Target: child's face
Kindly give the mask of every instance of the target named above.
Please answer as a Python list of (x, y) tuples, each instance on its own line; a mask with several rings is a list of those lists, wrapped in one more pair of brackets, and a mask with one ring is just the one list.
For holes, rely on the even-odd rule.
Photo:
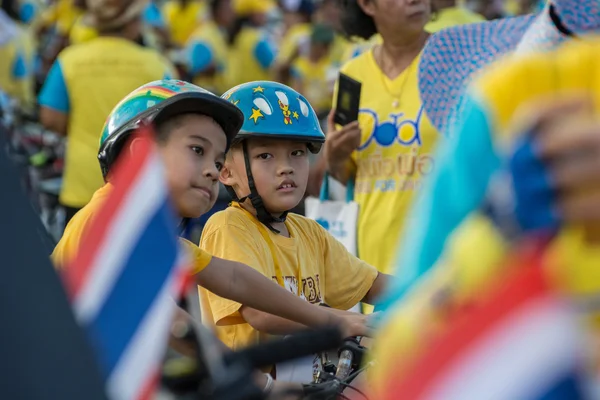
[[(301, 142), (263, 139), (248, 140), (248, 150), (252, 172), (257, 190), (261, 197), (267, 209), (274, 214), (279, 214), (292, 209), (300, 203), (304, 196), (308, 179), (309, 165), (307, 145)], [(242, 197), (250, 193), (247, 177), (243, 152), (240, 146), (232, 150), (225, 169), (221, 172), (221, 180), (224, 184), (232, 186), (236, 191), (238, 197)]]
[(215, 203), (218, 195), (218, 181), (219, 171), (224, 162), (224, 155), (226, 148), (226, 136), (221, 127), (211, 118), (206, 116), (190, 114), (182, 116), (171, 129), (165, 142), (160, 144), (159, 148), (164, 162), (171, 197), (180, 216), (186, 218), (196, 218), (210, 210)]

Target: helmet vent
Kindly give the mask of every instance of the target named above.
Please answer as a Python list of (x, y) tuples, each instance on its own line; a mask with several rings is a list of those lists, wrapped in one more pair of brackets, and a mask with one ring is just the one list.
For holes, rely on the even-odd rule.
[(300, 109), (302, 114), (304, 117), (308, 117), (309, 113), (309, 108), (307, 104), (303, 101), (300, 99), (298, 99), (300, 105)]
[(271, 115), (273, 110), (272, 109), (268, 102), (263, 98), (258, 98), (254, 99), (253, 102), (262, 112), (268, 115)]

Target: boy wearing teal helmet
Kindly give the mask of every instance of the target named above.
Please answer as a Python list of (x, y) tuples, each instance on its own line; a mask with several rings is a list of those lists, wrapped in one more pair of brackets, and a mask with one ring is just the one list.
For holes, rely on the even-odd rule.
[[(153, 122), (156, 128), (158, 148), (164, 163), (170, 195), (176, 210), (182, 218), (197, 218), (213, 206), (217, 196), (219, 170), (223, 164), (226, 150), (242, 124), (243, 116), (237, 107), (207, 91), (188, 83), (175, 80), (163, 80), (149, 83), (133, 91), (115, 107), (106, 122), (100, 145), (99, 158), (103, 174), (108, 183), (95, 193), (91, 201), (73, 217), (51, 256), (58, 268), (68, 264), (75, 254), (85, 230), (112, 188), (110, 181), (110, 169), (133, 131), (143, 124)], [(366, 333), (364, 321), (353, 317), (342, 319), (332, 313), (314, 309), (291, 295), (243, 264), (212, 257), (191, 243), (182, 239), (193, 255), (194, 269), (199, 284), (221, 295), (310, 326), (330, 324), (340, 324), (346, 335)], [(135, 139), (127, 150), (135, 152)], [(255, 291), (258, 286), (262, 296), (255, 296)]]
[[(234, 140), (220, 174), (220, 180), (229, 190), (235, 200), (229, 208), (212, 216), (205, 226), (199, 247), (210, 253), (230, 260), (243, 262), (298, 296), (313, 304), (326, 303), (335, 309), (346, 310), (362, 301), (371, 302), (380, 292), (388, 277), (352, 255), (335, 239), (315, 221), (288, 212), (302, 201), (307, 184), (309, 167), (308, 152), (318, 153), (325, 139), (314, 111), (304, 96), (282, 84), (266, 81), (241, 84), (221, 96), (239, 107), (244, 114), (244, 122), (241, 130)], [(202, 313), (205, 322), (216, 326), (217, 335), (229, 348), (238, 349), (260, 342), (267, 334), (276, 335), (286, 334), (297, 328), (297, 324), (201, 290)], [(255, 288), (255, 294), (261, 296), (260, 288)], [(340, 314), (350, 314), (340, 310)]]

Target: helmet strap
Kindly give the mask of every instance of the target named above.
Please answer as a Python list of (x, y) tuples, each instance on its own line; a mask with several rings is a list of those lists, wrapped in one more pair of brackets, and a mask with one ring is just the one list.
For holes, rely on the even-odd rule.
[(263, 201), (256, 188), (250, 164), (250, 159), (247, 147), (247, 140), (242, 142), (245, 165), (250, 193), (250, 194), (239, 201), (242, 202), (249, 198), (257, 214), (257, 219), (275, 233), (280, 234), (279, 230), (275, 229), (271, 224), (284, 222), (289, 211), (282, 213), (280, 217), (274, 217), (266, 208)]

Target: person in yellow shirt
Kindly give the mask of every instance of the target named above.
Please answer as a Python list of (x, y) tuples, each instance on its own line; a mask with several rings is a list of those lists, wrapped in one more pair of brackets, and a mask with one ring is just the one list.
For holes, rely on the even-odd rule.
[(231, 80), (230, 84), (235, 85), (251, 81), (269, 79), (277, 51), (275, 43), (268, 35), (265, 28), (268, 16), (273, 10), (274, 6), (272, 2), (264, 0), (233, 0), (233, 6), (237, 17), (229, 37), (229, 41), (231, 48), (229, 67)]
[(431, 17), (429, 1), (401, 2), (389, 0), (367, 1), (347, 2), (343, 21), (346, 34), (369, 39), (378, 31), (383, 41), (344, 65), (341, 72), (362, 83), (359, 119), (344, 127), (336, 128), (331, 115), (323, 156), (330, 174), (341, 183), (355, 178), (355, 200), (359, 205), (358, 230), (358, 256), (384, 273), (390, 273), (397, 250), (397, 242), (410, 215), (409, 210), (422, 183), (434, 170), (436, 163), (432, 152), (441, 137), (424, 112), (419, 93), (418, 66), (421, 52), (430, 35), (424, 30)]
[(210, 5), (211, 9), (211, 18), (193, 33), (186, 46), (186, 50), (188, 62), (187, 69), (193, 78), (193, 82), (199, 86), (218, 94), (224, 93), (230, 86), (230, 61), (231, 63), (228, 39), (228, 32), (236, 18), (232, 7), (231, 0), (213, 0)]
[(179, 47), (184, 47), (193, 32), (202, 24), (207, 20), (207, 12), (206, 1), (202, 0), (169, 0), (162, 6), (162, 13), (169, 32), (169, 36), (174, 46)]
[(438, 31), (449, 27), (486, 21), (484, 17), (464, 7), (457, 4), (457, 0), (432, 0), (432, 5), (434, 13), (434, 18), (426, 27), (427, 31), (434, 33)]
[[(88, 0), (90, 23), (101, 35), (79, 45), (70, 46), (60, 53), (49, 74), (39, 94), (40, 120), (45, 127), (68, 138), (62, 185), (59, 201), (66, 211), (67, 221), (90, 200), (94, 192), (103, 185), (101, 172), (95, 160), (98, 147), (98, 135), (104, 123), (104, 118), (123, 96), (146, 82), (173, 76), (174, 72), (171, 64), (156, 51), (139, 46), (135, 41), (140, 36), (141, 16), (145, 3), (137, 0), (125, 7), (122, 13), (119, 7), (108, 7), (111, 0)], [(119, 4), (123, 4), (122, 0), (114, 0)]]
[[(492, 147), (490, 132), (497, 128), (489, 124), (506, 124), (505, 117), (496, 114), (507, 112), (510, 116), (519, 96), (534, 96), (537, 92), (524, 85), (502, 98), (492, 97), (494, 92), (505, 93), (500, 88), (492, 87), (491, 80), (485, 83), (489, 89), (483, 90), (481, 82), (466, 90), (483, 68), (505, 57), (521, 57), (530, 53), (544, 53), (575, 37), (584, 39), (588, 34), (600, 32), (600, 17), (597, 0), (551, 0), (542, 13), (458, 27), (440, 32), (431, 37), (423, 53), (420, 66), (420, 94), (427, 116), (437, 128), (452, 140), (447, 141), (436, 155), (437, 166), (424, 189), (422, 197), (411, 212), (414, 216), (406, 233), (398, 245), (397, 267), (393, 284), (381, 300), (380, 308), (384, 309), (401, 300), (405, 292), (435, 265), (447, 237), (469, 212), (485, 190), (488, 175), (496, 166), (497, 158), (483, 155)], [(448, 193), (448, 189), (457, 194), (449, 203), (442, 193)], [(460, 53), (444, 51), (449, 48), (461, 48)], [(547, 65), (545, 73), (553, 74), (552, 65)], [(470, 167), (476, 158), (476, 171)], [(593, 75), (585, 73), (579, 79)], [(506, 127), (502, 125), (497, 129), (501, 131)], [(471, 119), (465, 123), (466, 115)], [(479, 125), (471, 128), (470, 123)], [(470, 135), (476, 131), (479, 135)], [(538, 81), (531, 79), (532, 84)]]
[(0, 90), (17, 102), (17, 108), (24, 110), (33, 111), (34, 107), (34, 75), (33, 71), (34, 63), (34, 47), (32, 38), (26, 30), (19, 24), (17, 12), (13, 2), (3, 2), (3, 9), (0, 9)]
[(284, 19), (284, 31), (283, 36), (279, 44), (279, 49), (274, 67), (274, 79), (280, 82), (287, 84), (290, 80), (291, 65), (298, 56), (306, 56), (309, 50), (312, 27), (312, 18), (315, 11), (315, 6), (313, 1), (309, 0), (301, 0), (287, 5), (284, 3), (283, 9)]
[[(266, 81), (242, 84), (229, 90), (222, 97), (235, 104), (244, 112), (244, 123), (233, 143), (220, 174), (220, 179), (234, 199), (230, 207), (213, 215), (205, 225), (200, 243), (202, 249), (216, 256), (245, 263), (290, 292), (311, 304), (325, 303), (337, 310), (347, 310), (361, 301), (371, 302), (379, 294), (388, 277), (352, 255), (317, 222), (289, 212), (302, 201), (308, 177), (308, 152), (318, 152), (325, 139), (314, 111), (304, 96), (283, 84)], [(296, 329), (298, 325), (290, 321), (264, 313), (244, 304), (229, 300), (203, 289), (200, 293), (203, 321), (214, 328), (218, 337), (231, 349), (240, 349), (263, 341), (271, 335), (285, 335)], [(344, 316), (348, 311), (336, 311)]]
[[(599, 327), (598, 308), (586, 302), (600, 293), (600, 276), (595, 266), (600, 262), (599, 239), (600, 216), (597, 207), (599, 170), (596, 161), (600, 147), (598, 119), (600, 94), (599, 74), (595, 66), (600, 60), (600, 39), (569, 42), (556, 51), (503, 60), (486, 72), (472, 86), (457, 145), (448, 150), (461, 161), (477, 167), (469, 179), (458, 179), (461, 169), (453, 168), (449, 172), (454, 177), (448, 182), (460, 196), (459, 203), (469, 204), (470, 211), (446, 239), (444, 249), (435, 266), (390, 309), (381, 331), (374, 356), (378, 366), (373, 372), (374, 383), (385, 379), (385, 371), (398, 363), (397, 354), (402, 354), (407, 359), (426, 343), (429, 333), (435, 332), (452, 312), (473, 304), (500, 278), (510, 272), (510, 246), (529, 234), (548, 234), (550, 239), (544, 255), (543, 267), (558, 288), (582, 305), (581, 311), (596, 335)], [(497, 186), (505, 173), (513, 183), (509, 186)], [(594, 367), (598, 368), (599, 353), (593, 348)], [(467, 132), (479, 132), (480, 138), (468, 137)], [(468, 181), (471, 187), (467, 192), (460, 191)], [(475, 153), (484, 163), (473, 163)], [(512, 206), (506, 209), (507, 195)]]
[[(226, 150), (242, 124), (243, 116), (237, 107), (213, 94), (192, 84), (175, 80), (162, 80), (148, 83), (134, 90), (119, 102), (110, 114), (102, 131), (98, 156), (106, 183), (103, 187), (96, 191), (92, 200), (73, 217), (51, 256), (59, 271), (67, 267), (76, 255), (80, 243), (97, 211), (113, 188), (111, 184), (111, 169), (123, 151), (135, 151), (135, 139), (129, 142), (132, 133), (143, 124), (154, 123), (158, 150), (164, 164), (167, 186), (176, 212), (182, 219), (199, 217), (213, 206), (218, 192), (218, 173), (223, 164)], [(340, 324), (345, 334), (367, 333), (361, 317), (350, 316), (342, 318), (326, 310), (316, 309), (301, 301), (245, 265), (213, 257), (188, 241), (181, 239), (182, 244), (192, 255), (194, 273), (198, 283), (219, 294), (310, 326)], [(255, 296), (255, 289), (260, 292), (262, 296)]]
[(330, 69), (333, 65), (330, 52), (333, 43), (335, 39), (335, 34), (332, 28), (321, 24), (313, 25), (310, 43), (310, 49), (307, 56), (300, 56), (292, 63), (292, 86), (297, 92), (305, 93), (308, 100), (314, 107), (320, 120), (327, 114), (330, 109), (331, 99), (333, 92), (333, 86), (330, 86), (328, 81)]

